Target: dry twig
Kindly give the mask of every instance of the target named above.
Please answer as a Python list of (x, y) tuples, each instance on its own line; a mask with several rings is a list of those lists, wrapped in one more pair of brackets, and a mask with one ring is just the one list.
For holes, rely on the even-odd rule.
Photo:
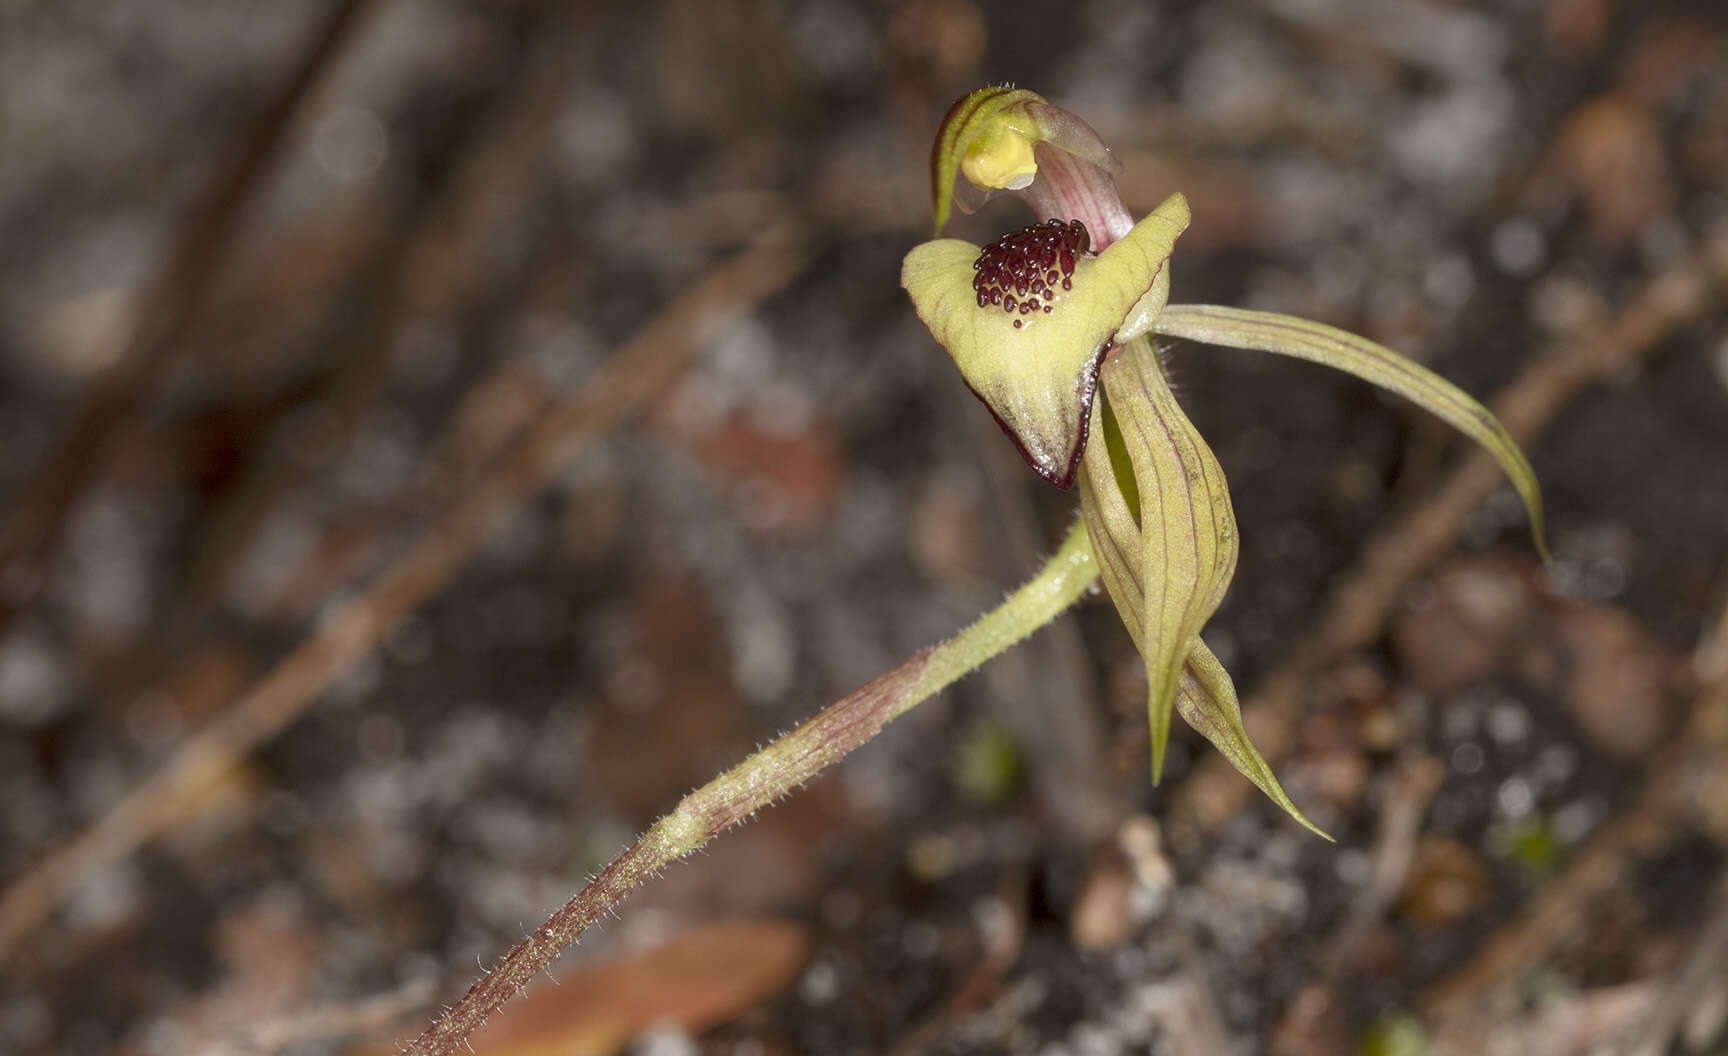
[[(320, 355), (324, 375), (315, 397), (324, 434), (314, 453), (292, 443), (265, 443), (259, 457), (209, 516), (172, 618), (163, 621), (166, 634), (195, 624), (227, 585), (233, 570), (280, 507), (282, 498), (318, 478), (348, 445), (388, 383), (391, 354), (402, 331), (416, 318), (414, 307), (428, 298), (421, 288), (443, 277), (426, 263), (442, 254), (484, 257), (484, 250), (472, 244), (507, 225), (503, 212), (536, 200), (529, 186), (549, 171), (544, 158), (554, 140), (546, 134), (573, 75), (568, 59), (571, 20), (538, 16), (533, 8), (521, 19), (534, 39), (509, 79), (478, 90), (488, 103), (470, 107), (473, 117), (440, 125), (436, 152), (442, 164), (422, 163), (431, 174), (413, 194), (403, 196), (353, 268), (356, 311), (342, 318), (340, 329)], [(452, 231), (461, 233), (456, 247), (449, 246)]]
[(290, 74), (267, 104), (254, 116), (236, 149), (189, 212), (159, 271), (144, 289), (139, 318), (114, 366), (98, 379), (65, 426), (53, 451), (11, 505), (0, 536), (0, 631), (29, 603), (47, 578), (40, 568), (59, 536), (71, 507), (128, 432), (213, 287), (227, 252), (251, 203), (255, 201), (301, 106), (330, 68), (371, 7), (373, 0), (335, 0), (308, 40)]
[[(425, 1007), (433, 1000), (436, 990), (435, 979), (423, 976), (395, 989), (350, 1002), (310, 1007), (262, 1021), (244, 1031), (235, 1041), (217, 1047), (217, 1051), (227, 1050), (246, 1055), (274, 1053), (307, 1043), (385, 1033)], [(204, 1056), (214, 1056), (206, 1049)]]
[(438, 524), (361, 595), (337, 607), (317, 629), (225, 713), (187, 740), (159, 773), (126, 796), (100, 820), (14, 881), (0, 898), (0, 957), (4, 957), (82, 877), (116, 864), (179, 823), (202, 790), (301, 715), (317, 694), (366, 656), (407, 615), (436, 592), (534, 496), (544, 489), (597, 434), (628, 416), (675, 377), (691, 344), (781, 289), (804, 265), (802, 241), (783, 227), (766, 232), (757, 243), (712, 272), (621, 348), (579, 396), (536, 425), (473, 492), (452, 505)]
[(1416, 856), (1416, 844), (1427, 809), (1444, 776), (1444, 767), (1431, 756), (1413, 753), (1400, 761), (1389, 787), (1371, 854), (1367, 885), (1353, 900), (1351, 913), (1329, 941), (1322, 959), (1328, 974), (1336, 975), (1345, 970), (1369, 930), (1378, 924), (1405, 885)]
[[(1625, 892), (1637, 866), (1674, 846), (1690, 825), (1722, 842), (1728, 839), (1728, 830), (1715, 825), (1723, 809), (1719, 793), (1728, 779), (1728, 669), (1717, 668), (1703, 680), (1683, 734), (1650, 767), (1648, 781), (1638, 802), (1595, 833), (1559, 878), (1547, 885), (1517, 921), (1499, 930), (1482, 951), (1430, 992), (1427, 1003), (1431, 1018), (1438, 1024), (1464, 1024), (1478, 1018), (1482, 1007), (1588, 931), (1593, 915), (1604, 899)], [(1728, 608), (1725, 604), (1699, 654), (1728, 656)]]
[[(1668, 1051), (1671, 1041), (1681, 1033), (1700, 1005), (1723, 997), (1723, 989), (1728, 986), (1728, 872), (1723, 872), (1716, 885), (1709, 919), (1697, 931), (1697, 937), (1683, 963), (1669, 978), (1656, 984), (1657, 999), (1647, 1015), (1624, 1032), (1625, 1050), (1633, 1056), (1659, 1056)], [(1714, 1039), (1699, 1039), (1705, 1044)], [(1719, 1031), (1721, 1024), (1719, 1019), (1715, 1026)]]

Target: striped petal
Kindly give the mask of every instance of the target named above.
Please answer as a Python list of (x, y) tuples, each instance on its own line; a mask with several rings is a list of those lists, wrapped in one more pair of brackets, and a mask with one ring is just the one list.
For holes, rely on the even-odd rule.
[(1217, 345), (1270, 352), (1320, 363), (1351, 374), (1412, 400), (1478, 443), (1495, 458), (1522, 499), (1529, 516), (1534, 543), (1545, 561), (1547, 557), (1539, 484), (1526, 457), (1498, 419), (1488, 409), (1437, 374), (1379, 344), (1324, 324), (1281, 314), (1205, 305), (1169, 306), (1153, 320), (1152, 329), (1159, 334)]
[(1216, 458), (1174, 399), (1150, 340), (1137, 339), (1111, 355), (1102, 368), (1104, 397), (1093, 416), (1103, 441), (1088, 448), (1080, 473), (1082, 507), (1106, 587), (1147, 664), (1153, 780), (1160, 780), (1177, 690), (1194, 639), (1221, 602), (1237, 563), (1238, 537), (1225, 478)]

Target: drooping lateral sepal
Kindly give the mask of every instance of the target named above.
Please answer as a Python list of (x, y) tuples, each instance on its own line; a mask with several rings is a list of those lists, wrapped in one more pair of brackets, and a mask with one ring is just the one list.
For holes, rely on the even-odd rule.
[(1230, 675), (1203, 641), (1196, 637), (1191, 640), (1184, 669), (1181, 673), (1175, 703), (1176, 710), (1189, 725), (1203, 736), (1240, 772), (1299, 823), (1326, 839), (1332, 838), (1304, 815), (1281, 786), (1268, 763), (1250, 740), (1243, 722), (1237, 694)]
[(1100, 435), (1087, 449), (1079, 476), (1082, 507), (1106, 587), (1147, 666), (1153, 779), (1161, 778), (1170, 720), (1183, 666), (1193, 640), (1221, 602), (1237, 563), (1238, 537), (1225, 478), (1217, 459), (1175, 400), (1150, 341), (1143, 338), (1124, 345), (1107, 359), (1101, 371), (1103, 393), (1092, 426)]
[(1062, 225), (1034, 225), (985, 248), (957, 239), (940, 239), (917, 246), (906, 256), (901, 277), (920, 318), (954, 359), (968, 385), (983, 400), (1040, 475), (1063, 489), (1071, 486), (1088, 435), (1100, 363), (1121, 328), (1130, 323), (1143, 328), (1161, 307), (1169, 285), (1164, 266), (1189, 218), (1186, 200), (1175, 194), (1096, 258), (1064, 241), (1048, 242), (1045, 233), (1069, 230)]

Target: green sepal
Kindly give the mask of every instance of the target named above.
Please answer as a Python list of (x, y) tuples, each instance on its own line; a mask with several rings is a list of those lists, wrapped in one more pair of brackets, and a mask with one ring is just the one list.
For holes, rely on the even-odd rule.
[(1160, 781), (1176, 694), (1190, 644), (1221, 602), (1236, 567), (1239, 541), (1225, 477), (1216, 457), (1178, 405), (1149, 340), (1139, 339), (1112, 353), (1102, 368), (1104, 398), (1094, 412), (1094, 425), (1105, 441), (1089, 445), (1080, 473), (1082, 508), (1106, 587), (1147, 666), (1152, 778)]
[(1529, 516), (1534, 545), (1545, 562), (1548, 558), (1539, 485), (1530, 463), (1500, 421), (1487, 408), (1432, 371), (1379, 344), (1325, 324), (1286, 315), (1207, 305), (1170, 305), (1153, 320), (1152, 330), (1159, 334), (1217, 345), (1270, 352), (1312, 361), (1349, 373), (1411, 400), (1477, 442), (1499, 463), (1521, 498)]
[(1243, 722), (1237, 694), (1230, 675), (1202, 640), (1195, 636), (1190, 642), (1175, 701), (1176, 710), (1189, 725), (1209, 741), (1241, 773), (1300, 824), (1327, 840), (1333, 839), (1304, 815), (1283, 789), (1269, 765), (1250, 740)]

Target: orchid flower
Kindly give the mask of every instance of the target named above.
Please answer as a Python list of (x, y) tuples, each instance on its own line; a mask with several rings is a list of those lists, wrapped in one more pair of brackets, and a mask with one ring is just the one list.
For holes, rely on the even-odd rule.
[(1235, 572), (1239, 540), (1220, 463), (1174, 399), (1152, 338), (1161, 336), (1255, 349), (1312, 360), (1365, 378), (1422, 405), (1481, 444), (1499, 461), (1526, 504), (1539, 551), (1542, 547), (1540, 497), (1531, 467), (1499, 422), (1481, 405), (1429, 371), (1366, 339), (1304, 319), (1221, 307), (1168, 305), (1170, 255), (1190, 219), (1186, 200), (1175, 194), (1136, 224), (1114, 185), (1117, 164), (1097, 134), (1080, 119), (1027, 91), (989, 87), (958, 100), (943, 122), (931, 161), (938, 237), (954, 202), (972, 209), (996, 194), (1015, 194), (1041, 219), (984, 247), (940, 237), (910, 251), (901, 278), (919, 315), (1034, 469), (1057, 488), (1078, 487), (1082, 517), (1040, 572), (975, 622), (845, 696), (683, 798), (425, 1030), (407, 1050), (414, 1056), (449, 1056), (490, 1015), (639, 884), (795, 789), (873, 738), (885, 725), (1053, 620), (1102, 579), (1147, 666), (1153, 779), (1160, 778), (1172, 712), (1179, 713), (1275, 802), (1308, 828), (1325, 835), (1297, 809), (1247, 735), (1232, 679), (1199, 636)]
[(1060, 489), (1078, 486), (1084, 532), (1103, 581), (1147, 668), (1152, 778), (1161, 778), (1172, 712), (1177, 712), (1273, 800), (1313, 831), (1246, 734), (1231, 677), (1199, 636), (1221, 602), (1237, 564), (1238, 535), (1223, 469), (1172, 393), (1153, 338), (1159, 336), (1272, 352), (1322, 363), (1373, 382), (1424, 407), (1486, 448), (1504, 469), (1528, 510), (1537, 547), (1543, 550), (1540, 493), (1529, 463), (1492, 412), (1439, 376), (1371, 341), (1325, 325), (1284, 315), (1211, 306), (1168, 305), (1170, 256), (1191, 215), (1179, 193), (1134, 223), (1114, 184), (1115, 159), (1086, 122), (1025, 90), (994, 86), (969, 94), (950, 108), (931, 161), (937, 235), (950, 215), (950, 194), (966, 210), (1001, 192), (1022, 196), (1041, 219), (986, 246), (942, 237), (915, 247), (905, 258), (901, 278), (918, 314), (1037, 474)]

